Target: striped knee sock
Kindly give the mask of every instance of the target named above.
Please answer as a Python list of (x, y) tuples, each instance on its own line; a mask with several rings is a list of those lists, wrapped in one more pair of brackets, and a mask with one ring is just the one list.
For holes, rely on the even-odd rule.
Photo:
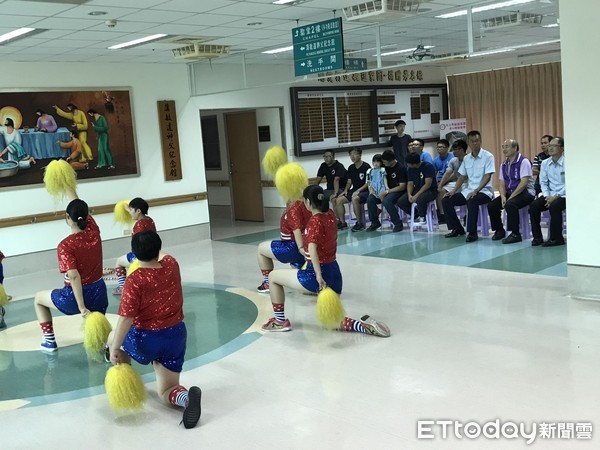
[(188, 390), (182, 386), (178, 386), (171, 391), (169, 395), (169, 401), (171, 404), (179, 406), (185, 408), (188, 402)]
[(272, 270), (273, 269), (267, 270), (260, 269), (263, 277), (263, 282), (267, 284), (269, 283), (269, 275)]
[(340, 330), (348, 332), (354, 332), (367, 333), (361, 322), (351, 318), (347, 317), (345, 317), (342, 322), (340, 328)]
[(272, 304), (274, 312), (274, 315), (277, 320), (283, 323), (286, 319), (285, 320), (284, 304)]
[(40, 325), (42, 330), (43, 336), (44, 341), (48, 343), (52, 344), (56, 343), (53, 329), (53, 325), (52, 321), (48, 321), (50, 322), (46, 322), (40, 323)]
[(126, 280), (126, 270), (124, 267), (118, 266), (115, 269), (115, 273), (117, 277), (118, 283), (119, 288), (123, 288), (125, 280)]

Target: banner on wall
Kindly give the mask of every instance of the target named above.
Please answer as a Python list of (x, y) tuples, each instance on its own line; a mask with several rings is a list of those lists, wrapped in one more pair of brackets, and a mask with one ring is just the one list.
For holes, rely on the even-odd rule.
[(440, 120), (440, 139), (445, 139), (449, 141), (450, 145), (452, 145), (454, 141), (461, 139), (467, 141), (467, 127), (466, 118), (459, 118), (457, 119)]
[(182, 180), (181, 160), (179, 142), (175, 102), (171, 100), (166, 101), (157, 101), (157, 105), (159, 118), (159, 124), (161, 139), (161, 143), (163, 154), (163, 162), (165, 181)]

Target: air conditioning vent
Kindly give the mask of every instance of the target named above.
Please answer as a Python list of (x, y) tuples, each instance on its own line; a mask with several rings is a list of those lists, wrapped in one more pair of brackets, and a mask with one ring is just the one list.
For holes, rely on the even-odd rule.
[(190, 60), (201, 60), (217, 58), (228, 55), (229, 54), (230, 46), (224, 45), (210, 45), (198, 43), (194, 43), (194, 44), (172, 50), (175, 59)]
[(403, 18), (411, 17), (424, 12), (431, 11), (431, 8), (421, 8), (421, 4), (431, 0), (372, 0), (345, 7), (343, 11), (347, 21), (357, 21), (374, 23), (378, 23), (390, 21), (396, 21)]
[(517, 26), (535, 27), (540, 26), (544, 15), (539, 14), (515, 12), (515, 13), (508, 14), (484, 20), (480, 22), (481, 30), (483, 32), (492, 32), (496, 30)]

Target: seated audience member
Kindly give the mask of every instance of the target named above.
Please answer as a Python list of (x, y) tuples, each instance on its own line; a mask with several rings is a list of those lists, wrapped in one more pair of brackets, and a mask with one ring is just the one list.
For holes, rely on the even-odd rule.
[[(495, 171), (494, 155), (481, 147), (481, 136), (479, 131), (472, 130), (467, 135), (471, 153), (465, 156), (458, 171), (459, 177), (453, 190), (447, 193), (442, 202), (447, 225), (450, 232), (444, 236), (450, 238), (464, 235), (465, 231), (456, 214), (455, 206), (467, 205), (467, 229), (468, 235), (465, 242), (472, 242), (478, 240), (477, 227), (479, 206), (490, 202), (494, 194), (492, 183), (492, 176)], [(467, 185), (460, 190), (466, 177)]]
[(324, 162), (319, 167), (315, 184), (318, 185), (322, 182), (323, 177), (325, 177), (327, 185), (324, 191), (325, 198), (329, 201), (332, 200), (342, 193), (342, 189), (346, 184), (346, 170), (343, 165), (336, 160), (334, 151), (326, 151), (323, 155)]
[(554, 137), (549, 135), (543, 135), (540, 141), (542, 151), (535, 156), (532, 165), (532, 169), (534, 181), (534, 185), (536, 193), (536, 196), (541, 193), (541, 188), (539, 182), (539, 177), (541, 162), (550, 157), (547, 147), (550, 142)]
[[(438, 195), (437, 200), (439, 219), (439, 223), (445, 223), (445, 217), (443, 213), (442, 199), (446, 194), (454, 189), (459, 175), (458, 170), (466, 154), (468, 147), (467, 143), (463, 140), (459, 139), (452, 144), (452, 154), (455, 156), (449, 161), (445, 171), (441, 179), (438, 183)], [(456, 191), (460, 193), (462, 186)]]
[(421, 139), (414, 138), (409, 149), (409, 153), (414, 152), (418, 154), (421, 160), (433, 164), (433, 159), (429, 153), (424, 151), (424, 141)]
[(404, 134), (406, 123), (404, 120), (397, 120), (394, 125), (397, 133), (391, 136), (388, 142), (388, 146), (391, 146), (396, 157), (396, 160), (403, 165), (406, 157), (409, 152), (409, 146), (413, 138), (408, 134)]
[(367, 201), (369, 216), (371, 224), (366, 230), (368, 233), (374, 231), (381, 227), (381, 222), (379, 221), (377, 204), (382, 203), (389, 215), (390, 219), (394, 226), (393, 232), (398, 232), (402, 231), (403, 227), (397, 208), (398, 201), (405, 191), (407, 182), (407, 175), (406, 168), (399, 164), (392, 150), (386, 150), (382, 155), (382, 161), (386, 171), (387, 189), (379, 194), (378, 197), (370, 196)]
[[(523, 241), (520, 231), (519, 209), (528, 205), (533, 201), (535, 194), (531, 163), (519, 151), (519, 145), (517, 141), (512, 139), (506, 139), (502, 146), (502, 151), (506, 159), (500, 166), (499, 188), (500, 196), (492, 200), (488, 205), (491, 227), (495, 232), (491, 240), (502, 240), (502, 244), (510, 244)], [(507, 215), (507, 228), (511, 234), (507, 237), (502, 223), (501, 212), (504, 207)]]
[[(555, 137), (550, 142), (547, 148), (550, 158), (545, 159), (541, 164), (539, 177), (542, 195), (533, 201), (530, 205), (529, 211), (533, 237), (532, 246), (537, 246), (542, 245), (545, 247), (564, 245), (565, 241), (562, 232), (563, 224), (562, 213), (566, 208), (565, 172), (564, 149), (564, 139), (561, 137)], [(544, 243), (541, 230), (541, 212), (549, 209), (550, 215), (550, 220), (549, 239)]]
[(422, 161), (417, 153), (411, 153), (406, 157), (408, 182), (407, 189), (399, 201), (399, 206), (409, 217), (411, 213), (412, 204), (416, 203), (415, 221), (418, 217), (420, 223), (425, 223), (427, 208), (428, 203), (435, 200), (437, 196), (437, 183), (434, 166), (426, 161)]
[(347, 173), (348, 179), (343, 191), (338, 197), (332, 200), (333, 209), (338, 220), (338, 229), (346, 229), (348, 226), (345, 220), (345, 204), (352, 203), (353, 210), (358, 224), (364, 224), (364, 208), (361, 206), (367, 202), (368, 192), (366, 182), (366, 172), (372, 167), (361, 159), (362, 154), (362, 150), (358, 148), (353, 148), (348, 151), (352, 163), (348, 167)]
[[(373, 197), (372, 201), (373, 201), (377, 204), (381, 204), (380, 194), (388, 189), (385, 169), (382, 162), (381, 154), (375, 154), (372, 159), (373, 168), (369, 169), (366, 174), (367, 178), (367, 190), (368, 188), (367, 205), (369, 201), (369, 198)], [(365, 229), (364, 221), (363, 223), (357, 223), (352, 229), (352, 231), (360, 231)], [(380, 210), (378, 207), (377, 213), (379, 216)]]

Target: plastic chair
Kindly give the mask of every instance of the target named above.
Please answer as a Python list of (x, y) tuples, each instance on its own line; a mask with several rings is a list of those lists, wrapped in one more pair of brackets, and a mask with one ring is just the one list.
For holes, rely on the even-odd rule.
[[(519, 209), (519, 230), (521, 234), (524, 239), (531, 239), (531, 230), (529, 214), (529, 205), (526, 206)], [(507, 224), (507, 214), (505, 209), (503, 212), (503, 221), (505, 229)]]
[[(482, 236), (489, 236), (491, 227), (489, 220), (489, 215), (487, 207), (487, 203), (482, 205), (479, 205), (479, 209), (477, 227)], [(466, 204), (459, 206), (459, 217), (463, 217), (468, 215)], [(468, 216), (467, 219), (468, 222)]]
[(429, 202), (427, 206), (426, 217), (426, 223), (415, 223), (415, 214), (417, 205), (414, 202), (411, 206), (411, 213), (409, 221), (410, 230), (412, 233), (415, 227), (419, 228), (425, 226), (427, 227), (428, 232), (433, 232), (435, 226), (436, 230), (439, 226), (437, 214), (437, 210), (436, 201), (434, 200)]

